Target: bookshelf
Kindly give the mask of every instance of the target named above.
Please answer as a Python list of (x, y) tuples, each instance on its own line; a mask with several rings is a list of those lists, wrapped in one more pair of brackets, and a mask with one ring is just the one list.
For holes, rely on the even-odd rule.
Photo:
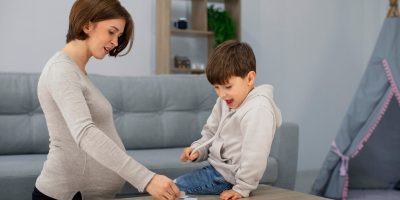
[[(175, 54), (173, 50), (171, 42), (172, 38), (198, 38), (200, 42), (204, 40), (206, 44), (201, 44), (206, 48), (200, 50), (193, 47), (186, 50), (199, 51), (198, 53), (206, 55), (201, 64), (206, 65), (208, 57), (212, 53), (214, 44), (214, 32), (208, 31), (207, 22), (207, 5), (210, 3), (223, 3), (225, 9), (231, 16), (236, 26), (237, 39), (240, 39), (240, 0), (230, 0), (220, 1), (216, 0), (212, 1), (202, 0), (156, 0), (156, 59), (156, 74), (199, 74), (204, 73), (204, 69), (200, 68), (175, 68), (173, 62)], [(172, 24), (175, 19), (172, 19), (172, 7), (174, 1), (183, 1), (190, 4), (190, 15), (187, 19), (189, 23), (189, 29), (177, 29)], [(192, 61), (193, 55), (187, 57)], [(206, 52), (199, 52), (201, 51), (208, 51)]]

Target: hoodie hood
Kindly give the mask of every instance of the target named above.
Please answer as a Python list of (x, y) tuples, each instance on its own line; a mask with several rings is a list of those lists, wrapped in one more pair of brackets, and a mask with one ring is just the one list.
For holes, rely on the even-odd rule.
[(242, 104), (247, 101), (250, 101), (256, 97), (262, 96), (263, 97), (270, 102), (272, 109), (270, 110), (274, 113), (275, 121), (277, 127), (280, 127), (282, 123), (282, 117), (281, 112), (277, 105), (276, 104), (273, 99), (273, 89), (274, 89), (272, 85), (264, 84), (266, 85), (261, 85), (256, 87), (251, 91)]

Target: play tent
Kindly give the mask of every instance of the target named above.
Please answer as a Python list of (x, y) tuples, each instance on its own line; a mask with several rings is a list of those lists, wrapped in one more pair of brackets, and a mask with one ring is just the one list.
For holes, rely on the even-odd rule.
[[(384, 22), (372, 55), (360, 84), (344, 118), (340, 128), (320, 171), (319, 175), (313, 185), (311, 193), (320, 196), (337, 199), (351, 198), (352, 191), (396, 191), (393, 195), (400, 195), (400, 191), (394, 189), (399, 189), (400, 173), (400, 59), (400, 17), (388, 17)], [(395, 8), (390, 15), (398, 15), (397, 8), (397, 1), (390, 1), (396, 3), (390, 5)]]

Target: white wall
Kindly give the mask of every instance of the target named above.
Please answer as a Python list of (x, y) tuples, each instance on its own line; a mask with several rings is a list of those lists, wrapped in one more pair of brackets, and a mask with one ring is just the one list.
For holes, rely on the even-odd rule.
[[(385, 16), (388, 0), (296, 0), (242, 0), (242, 39), (252, 45), (256, 53), (258, 69), (258, 83), (272, 83), (275, 87), (276, 99), (283, 112), (284, 120), (298, 123), (300, 128), (299, 171), (319, 170), (321, 165), (359, 82), (370, 56)], [(63, 47), (66, 33), (69, 10), (73, 1), (40, 0), (36, 1), (20, 0), (0, 1), (0, 36), (2, 43), (0, 50), (0, 71), (33, 72), (40, 72), (48, 58), (56, 51)], [(125, 57), (107, 59), (103, 62), (94, 61), (89, 63), (88, 72), (109, 75), (126, 75), (130, 76), (154, 74), (155, 52), (155, 0), (122, 0), (123, 5), (131, 12), (136, 24), (136, 38), (133, 51)]]
[(388, 1), (380, 0), (324, 1), (318, 0), (249, 0), (242, 2), (242, 40), (249, 42), (254, 48), (257, 57), (258, 77), (258, 83), (272, 83), (275, 87), (276, 100), (282, 109), (284, 120), (296, 122), (300, 125), (299, 170), (319, 169), (327, 153), (340, 125), (341, 121), (354, 94), (373, 49), (384, 19), (388, 5)]
[[(0, 36), (2, 44), (0, 50), (0, 71), (17, 72), (40, 72), (46, 62), (53, 54), (64, 46), (65, 42), (65, 36), (67, 32), (69, 11), (74, 1), (70, 0), (57, 1), (53, 0), (40, 0), (36, 1), (22, 0), (15, 0), (11, 1), (0, 1)], [(122, 4), (131, 14), (135, 22), (135, 37), (133, 49), (129, 54), (123, 57), (108, 57), (100, 62), (94, 59), (91, 60), (88, 65), (88, 72), (107, 75), (125, 75), (129, 76), (144, 75), (151, 75), (154, 71), (155, 25), (155, 1), (131, 0), (121, 0)]]

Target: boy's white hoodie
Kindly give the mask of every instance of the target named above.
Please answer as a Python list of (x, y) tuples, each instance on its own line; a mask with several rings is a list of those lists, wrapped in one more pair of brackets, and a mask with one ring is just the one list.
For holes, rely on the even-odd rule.
[(281, 112), (273, 100), (273, 87), (270, 85), (261, 85), (253, 89), (237, 109), (229, 109), (225, 101), (218, 98), (214, 107), (201, 133), (202, 137), (198, 140), (192, 143), (191, 147), (200, 153), (196, 162), (207, 160), (227, 181), (234, 185), (233, 190), (239, 193), (244, 197), (248, 197), (250, 192), (256, 189), (267, 165), (267, 159), (269, 155), (275, 131), (282, 123)]

